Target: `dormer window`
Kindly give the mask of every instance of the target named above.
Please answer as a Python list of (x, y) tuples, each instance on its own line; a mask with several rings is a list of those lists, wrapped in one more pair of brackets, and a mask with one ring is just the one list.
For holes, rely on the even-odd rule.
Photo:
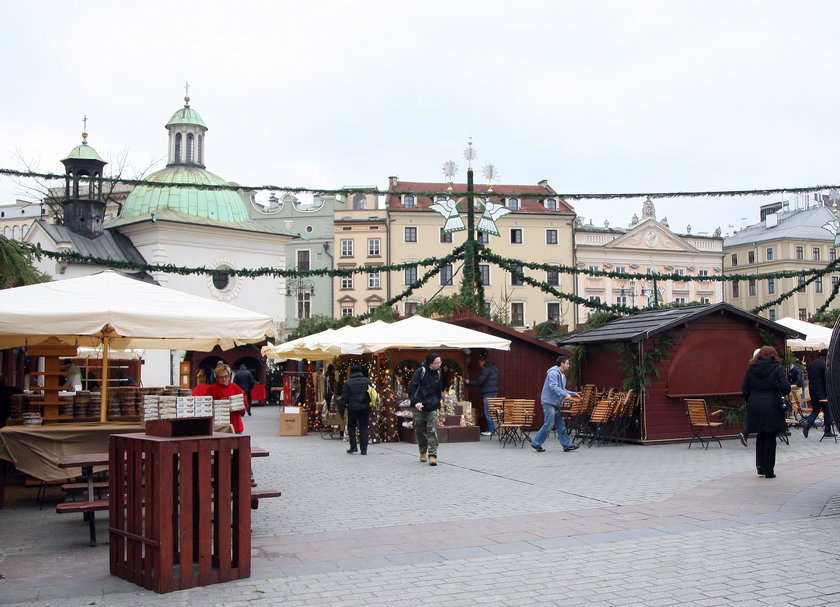
[(520, 202), (518, 198), (506, 198), (506, 204), (507, 208), (513, 211), (520, 210)]
[(549, 198), (544, 200), (544, 206), (546, 210), (553, 211), (557, 211), (557, 200), (552, 198)]
[(403, 196), (403, 208), (417, 208), (416, 200), (413, 195), (408, 194)]

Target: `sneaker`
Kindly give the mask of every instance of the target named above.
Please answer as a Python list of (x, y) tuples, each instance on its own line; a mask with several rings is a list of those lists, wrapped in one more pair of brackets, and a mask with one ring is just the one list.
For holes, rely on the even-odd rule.
[(358, 452), (356, 448), (351, 448), (347, 450), (346, 453), (351, 454)]
[(540, 446), (539, 446), (532, 444), (531, 443), (531, 447), (540, 453), (545, 452), (545, 449)]
[(808, 438), (810, 427), (810, 425), (806, 423), (804, 426), (802, 431), (805, 438)]
[(483, 432), (481, 432), (481, 435), (484, 436), (491, 436), (492, 434), (491, 432), (487, 431)]
[(250, 485), (253, 489), (253, 487), (257, 487), (257, 482), (255, 480), (251, 479), (250, 481)]
[(432, 466), (436, 466), (437, 464), (437, 459), (435, 455), (430, 455), (428, 458), (429, 465)]
[(419, 455), (420, 462), (426, 462), (427, 460), (427, 453), (425, 452), (421, 452)]
[(568, 452), (576, 450), (579, 448), (579, 445), (572, 445), (568, 447), (564, 447), (563, 450), (564, 452)]

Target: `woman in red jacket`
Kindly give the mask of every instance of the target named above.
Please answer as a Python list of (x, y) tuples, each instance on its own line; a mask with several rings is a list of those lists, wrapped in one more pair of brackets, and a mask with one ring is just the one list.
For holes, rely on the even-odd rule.
[[(235, 433), (241, 435), (244, 431), (243, 415), (247, 412), (249, 404), (247, 396), (243, 390), (237, 385), (231, 381), (231, 368), (223, 362), (219, 362), (213, 370), (216, 380), (213, 384), (197, 386), (193, 391), (193, 395), (210, 395), (214, 400), (227, 399), (234, 395), (242, 394), (245, 407), (246, 408), (238, 411), (230, 410), (230, 421)], [(251, 487), (257, 486), (253, 478), (253, 469), (251, 472)]]

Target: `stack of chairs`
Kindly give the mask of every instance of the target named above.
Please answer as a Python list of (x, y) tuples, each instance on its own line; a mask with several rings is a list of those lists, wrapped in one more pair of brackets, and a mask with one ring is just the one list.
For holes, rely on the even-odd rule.
[(564, 402), (562, 413), (564, 415), (567, 432), (573, 441), (578, 442), (582, 440), (582, 436), (586, 427), (592, 410), (599, 398), (600, 393), (594, 384), (587, 384), (580, 390), (580, 397), (568, 399)]
[(611, 390), (608, 392), (609, 397), (598, 400), (589, 417), (588, 432), (589, 441), (587, 446), (590, 447), (596, 442), (600, 445), (605, 444), (612, 439), (617, 412), (624, 393), (618, 393)]
[(612, 435), (612, 440), (617, 440), (623, 438), (627, 430), (631, 425), (635, 417), (634, 415), (637, 403), (636, 393), (633, 389), (623, 393), (618, 405)]
[(501, 440), (504, 448), (509, 442), (515, 443), (520, 442), (520, 447), (524, 446), (526, 439), (530, 444), (530, 428), (533, 421), (534, 399), (505, 399), (503, 408), (502, 421), (498, 426), (502, 433), (500, 440)]
[(504, 397), (493, 397), (488, 399), (488, 408), (495, 424), (495, 431), (491, 434), (490, 439), (491, 441), (495, 434), (501, 441), (502, 435), (500, 427), (503, 420), (503, 410), (505, 399)]

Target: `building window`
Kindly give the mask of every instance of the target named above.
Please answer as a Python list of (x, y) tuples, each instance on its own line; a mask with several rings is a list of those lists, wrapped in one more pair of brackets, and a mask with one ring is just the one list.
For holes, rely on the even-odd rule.
[(298, 291), (297, 296), (297, 319), (303, 319), (311, 317), (311, 292), (307, 291)]
[(698, 275), (702, 277), (707, 277), (709, 276), (709, 272), (707, 269), (703, 269), (698, 271)]
[(709, 304), (711, 303), (711, 299), (707, 297), (701, 297), (700, 299), (700, 303), (703, 304)]
[(836, 290), (837, 288), (838, 282), (840, 282), (840, 277), (836, 276), (832, 276), (832, 291)]
[(799, 308), (798, 312), (798, 316), (799, 320), (807, 322), (808, 318), (807, 311), (805, 308)]
[(748, 296), (753, 297), (757, 296), (756, 295), (756, 280), (754, 279), (749, 279), (748, 284)]
[(212, 278), (212, 282), (214, 287), (219, 291), (223, 291), (227, 290), (230, 285), (230, 276), (226, 274), (214, 274)]
[(510, 240), (511, 244), (522, 244), (523, 240), (522, 229), (510, 229)]
[(674, 303), (681, 305), (683, 305), (687, 302), (686, 301), (685, 297), (675, 297), (674, 299)]
[(731, 257), (731, 266), (733, 266), (733, 267), (738, 265), (738, 261), (737, 254), (732, 254)]
[(558, 210), (557, 205), (557, 200), (552, 198), (548, 198), (550, 199), (545, 199), (544, 204), (545, 209), (551, 211), (556, 211)]
[(774, 258), (774, 251), (772, 247), (766, 249), (766, 260), (771, 262)]
[(560, 286), (559, 271), (555, 270), (549, 270), (546, 274), (546, 281), (548, 285), (553, 286)]
[(346, 306), (342, 306), (341, 309), (341, 316), (344, 317), (349, 316), (353, 316), (353, 307)]
[(733, 281), (732, 284), (732, 297), (736, 299), (740, 297), (739, 281)]
[(517, 327), (521, 327), (525, 325), (524, 303), (520, 302), (512, 302), (511, 305), (511, 321), (512, 325)]
[(489, 234), (488, 233), (479, 231), (478, 233), (477, 231), (477, 241), (483, 244), (489, 244), (490, 238)]
[(367, 202), (365, 194), (359, 193), (354, 195), (353, 200), (353, 209), (358, 210), (362, 210), (366, 209), (366, 202)]
[(440, 286), (453, 286), (453, 268), (452, 264), (446, 264), (441, 267), (440, 275)]
[(175, 163), (180, 163), (182, 154), (181, 150), (182, 146), (182, 134), (178, 132), (175, 136), (175, 148), (174, 159)]
[(805, 282), (806, 280), (804, 276), (799, 276), (798, 279), (798, 284), (797, 291), (803, 294), (806, 290), (805, 286)]
[(299, 271), (308, 271), (310, 268), (310, 250), (297, 250), (297, 262), (296, 269)]
[(748, 264), (754, 264), (755, 262), (755, 252), (753, 251), (749, 251), (748, 254)]
[(558, 231), (555, 229), (546, 229), (546, 245), (558, 245)]
[(403, 208), (417, 208), (416, 200), (413, 195), (408, 194), (403, 196)]
[(404, 285), (412, 285), (417, 282), (418, 270), (417, 265), (405, 268), (404, 273)]
[(822, 277), (820, 277), (815, 279), (814, 283), (815, 287), (815, 293), (819, 294), (823, 293), (823, 282)]
[(379, 289), (381, 284), (381, 273), (378, 271), (373, 271), (368, 273), (368, 289)]
[(368, 239), (368, 257), (381, 257), (381, 239)]
[(186, 162), (190, 163), (194, 163), (194, 135), (191, 133), (187, 135)]
[(657, 273), (657, 267), (653, 266), (650, 266), (646, 268), (646, 274), (648, 275), (652, 275)]
[(340, 283), (340, 288), (344, 290), (348, 290), (353, 289), (353, 274), (348, 276), (342, 276)]
[(440, 228), (440, 242), (443, 243), (453, 243), (452, 232), (444, 232), (444, 228)]
[(626, 267), (624, 266), (615, 266), (615, 267), (614, 271), (617, 273), (626, 273), (627, 271)]
[(777, 313), (775, 308), (773, 308), (769, 310), (769, 316), (770, 320), (775, 321), (777, 317)]
[(518, 211), (520, 208), (520, 203), (519, 199), (515, 198), (508, 198), (506, 201), (507, 208), (513, 211)]
[(620, 296), (616, 296), (616, 305), (623, 306), (627, 307), (628, 303), (627, 300), (627, 296), (623, 295), (618, 295)]
[(480, 282), (482, 286), (490, 286), (490, 268), (489, 264), (479, 264), (478, 268), (479, 272), (479, 276)]
[(803, 260), (804, 258), (804, 247), (802, 246), (796, 246), (795, 249), (795, 259), (798, 260)]
[(417, 227), (404, 227), (404, 241), (407, 243), (412, 243), (417, 242)]
[[(524, 282), (523, 278), (517, 275), (518, 274), (511, 273), (511, 286), (523, 286)], [(516, 270), (521, 273), (523, 272), (523, 267), (517, 265)]]
[(599, 272), (600, 268), (598, 265), (589, 265), (588, 267), (588, 271), (591, 272)]
[(768, 288), (768, 294), (774, 294), (775, 292), (775, 279), (770, 278), (772, 279), (768, 279), (768, 284), (767, 282)]
[(412, 316), (417, 314), (419, 303), (415, 301), (407, 301), (405, 304), (405, 316)]
[(830, 247), (829, 250), (829, 260), (831, 261), (835, 261), (836, 259), (836, 248), (834, 247)]
[(678, 268), (676, 269), (675, 270), (675, 274), (679, 276), (685, 276), (685, 270), (682, 268)]
[(595, 303), (600, 304), (601, 300), (600, 296), (590, 296), (589, 299), (589, 301)]
[(560, 322), (561, 318), (560, 303), (558, 302), (548, 302), (547, 305), (547, 320), (554, 322)]
[(340, 257), (353, 257), (353, 240), (349, 239), (342, 239), (340, 242)]
[(818, 261), (820, 260), (820, 248), (818, 247), (813, 247), (812, 252), (812, 256), (813, 260)]

